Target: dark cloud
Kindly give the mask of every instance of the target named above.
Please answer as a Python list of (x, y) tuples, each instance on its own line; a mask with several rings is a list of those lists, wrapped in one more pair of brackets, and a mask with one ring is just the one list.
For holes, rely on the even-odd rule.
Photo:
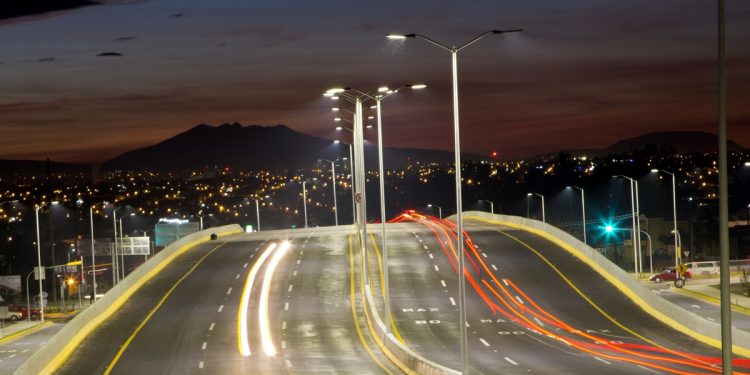
[(46, 58), (42, 58), (35, 60), (38, 62), (48, 62), (59, 61), (54, 57), (44, 57)]
[(104, 57), (108, 57), (112, 56), (117, 57), (124, 56), (123, 54), (116, 52), (105, 52), (98, 54), (95, 56)]
[(175, 13), (170, 16), (173, 18), (180, 18), (184, 16), (186, 14), (184, 13)]
[(135, 36), (122, 36), (124, 37), (120, 37), (116, 38), (116, 41), (127, 41), (132, 40), (138, 38)]

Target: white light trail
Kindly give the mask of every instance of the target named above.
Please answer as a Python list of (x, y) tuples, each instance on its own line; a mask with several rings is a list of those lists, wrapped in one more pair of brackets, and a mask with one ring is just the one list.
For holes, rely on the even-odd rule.
[(286, 241), (281, 244), (278, 250), (276, 250), (265, 271), (261, 292), (259, 306), (259, 321), (262, 344), (265, 354), (270, 357), (275, 356), (277, 352), (272, 339), (270, 331), (270, 323), (268, 313), (268, 303), (272, 279), (275, 269), (283, 256), (286, 254), (290, 246), (290, 242)]
[(247, 326), (247, 313), (251, 292), (252, 286), (259, 269), (276, 247), (277, 243), (271, 243), (261, 256), (255, 263), (251, 269), (245, 284), (239, 308), (238, 329), (238, 345), (240, 353), (245, 357), (249, 357), (251, 353), (249, 342)]

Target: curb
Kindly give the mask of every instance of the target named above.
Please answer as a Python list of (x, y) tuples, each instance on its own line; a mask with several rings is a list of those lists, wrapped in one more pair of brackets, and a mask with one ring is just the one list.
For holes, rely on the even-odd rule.
[(0, 339), (0, 344), (4, 344), (32, 333), (47, 327), (51, 325), (51, 322), (44, 322), (46, 323), (41, 323), (11, 334)]
[[(670, 288), (670, 290), (676, 293), (694, 297), (720, 306), (720, 299), (714, 297), (706, 294), (689, 289), (683, 288)], [(733, 310), (750, 316), (750, 308), (739, 305), (732, 303), (730, 303), (732, 311)]]

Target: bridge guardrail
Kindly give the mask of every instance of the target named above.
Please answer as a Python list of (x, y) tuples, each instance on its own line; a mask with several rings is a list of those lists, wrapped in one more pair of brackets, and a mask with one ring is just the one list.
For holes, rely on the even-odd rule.
[(198, 244), (210, 241), (213, 234), (219, 237), (243, 232), (239, 225), (234, 224), (225, 226), (212, 228), (191, 234), (180, 239), (169, 245), (135, 270), (95, 303), (84, 310), (68, 323), (43, 346), (21, 365), (13, 374), (24, 375), (51, 374), (67, 359), (81, 342), (102, 323), (113, 314), (144, 284), (176, 258)]
[[(592, 248), (566, 232), (543, 222), (515, 216), (501, 215), (475, 211), (468, 211), (462, 216), (466, 219), (472, 218), (490, 223), (499, 224), (533, 233), (554, 243), (583, 261), (606, 279), (631, 300), (651, 315), (665, 324), (698, 340), (717, 348), (721, 348), (721, 331), (720, 324), (705, 319), (656, 295), (642, 285), (633, 277)], [(732, 329), (733, 353), (746, 357), (750, 356), (750, 333), (736, 329)]]

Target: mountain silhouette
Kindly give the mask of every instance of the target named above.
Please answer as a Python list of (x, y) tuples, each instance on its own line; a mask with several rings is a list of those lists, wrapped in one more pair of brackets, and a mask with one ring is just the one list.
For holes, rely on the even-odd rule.
[[(604, 154), (621, 154), (656, 147), (672, 146), (677, 153), (706, 152), (714, 152), (718, 150), (718, 138), (717, 134), (705, 132), (693, 131), (680, 131), (678, 132), (656, 132), (644, 134), (639, 136), (619, 141), (615, 143), (603, 150)], [(727, 148), (729, 152), (745, 151), (745, 148), (730, 140), (727, 140)]]
[[(344, 144), (335, 144), (330, 140), (312, 136), (295, 131), (283, 125), (267, 126), (244, 126), (238, 123), (213, 126), (202, 124), (166, 140), (151, 146), (127, 152), (103, 163), (103, 168), (107, 170), (121, 169), (126, 170), (179, 171), (200, 169), (206, 167), (227, 167), (239, 170), (290, 170), (313, 167), (320, 158), (332, 160), (349, 156), (348, 146)], [(453, 153), (444, 151), (388, 148), (385, 160), (386, 168), (395, 168), (414, 161), (431, 162), (448, 162), (453, 160)], [(375, 145), (371, 143), (365, 146), (368, 169), (376, 163), (377, 151)]]

